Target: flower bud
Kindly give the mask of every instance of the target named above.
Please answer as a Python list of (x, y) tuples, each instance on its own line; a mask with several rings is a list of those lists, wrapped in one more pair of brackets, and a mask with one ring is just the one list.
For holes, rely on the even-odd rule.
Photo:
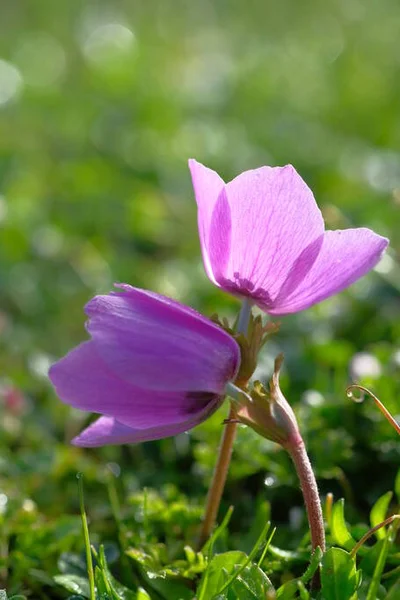
[(279, 381), (280, 369), (283, 362), (283, 356), (281, 353), (275, 360), (274, 372), (271, 379), (268, 390), (259, 382), (255, 382), (253, 389), (249, 396), (244, 397), (239, 407), (236, 406), (237, 421), (247, 425), (253, 429), (260, 435), (285, 447), (300, 444), (302, 441), (295, 415), (291, 407), (283, 395), (280, 388)]

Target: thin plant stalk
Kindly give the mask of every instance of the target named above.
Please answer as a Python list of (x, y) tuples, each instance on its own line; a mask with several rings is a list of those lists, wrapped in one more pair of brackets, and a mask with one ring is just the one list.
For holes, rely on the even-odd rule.
[[(226, 481), (231, 459), (234, 441), (236, 436), (237, 426), (235, 409), (231, 407), (221, 438), (217, 459), (208, 493), (204, 517), (199, 537), (199, 548), (201, 548), (210, 536), (215, 524), (222, 496)], [(242, 304), (237, 323), (237, 332), (247, 335), (251, 313), (252, 303), (249, 299), (245, 298)]]
[(227, 422), (224, 428), (218, 452), (217, 461), (214, 470), (207, 498), (204, 519), (203, 518), (199, 539), (199, 547), (201, 549), (210, 536), (215, 524), (220, 504), (228, 473), (237, 428), (236, 415), (233, 407), (231, 406)]
[(362, 545), (377, 531), (382, 528), (392, 524), (396, 520), (400, 519), (400, 514), (394, 514), (389, 517), (369, 530), (356, 544), (352, 549), (350, 553), (351, 556), (354, 557)]
[(362, 402), (364, 398), (356, 398), (353, 392), (354, 388), (368, 395), (372, 398), (379, 409), (388, 421), (397, 432), (400, 436), (400, 426), (388, 410), (384, 405), (377, 397), (377, 396), (364, 386), (357, 384), (352, 384), (346, 388), (346, 393), (348, 397), (353, 399), (356, 402)]
[(80, 472), (77, 476), (81, 517), (85, 544), (86, 554), (87, 568), (89, 584), (90, 594), (90, 600), (96, 600), (95, 583), (92, 557), (89, 534), (87, 519), (84, 505), (83, 482), (83, 477)]

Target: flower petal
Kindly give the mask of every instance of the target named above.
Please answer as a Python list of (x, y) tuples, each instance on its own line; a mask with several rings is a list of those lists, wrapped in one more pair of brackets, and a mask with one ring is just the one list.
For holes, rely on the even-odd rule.
[(212, 412), (220, 405), (221, 397), (212, 394), (180, 393), (153, 391), (136, 388), (119, 377), (110, 370), (98, 354), (96, 345), (92, 340), (80, 345), (51, 367), (49, 376), (61, 400), (79, 409), (112, 416), (128, 426), (139, 429), (168, 426), (185, 423), (189, 420), (200, 421), (205, 411)]
[(364, 275), (377, 264), (388, 244), (388, 240), (365, 228), (330, 231), (325, 232), (322, 246), (317, 258), (310, 269), (301, 282), (291, 293), (286, 294), (283, 287), (283, 291), (276, 299), (272, 307), (268, 307), (268, 312), (272, 314), (281, 315), (303, 310), (343, 290)]
[[(225, 273), (225, 280), (229, 281), (238, 291), (253, 297), (263, 296), (266, 304), (273, 303), (296, 260), (301, 254), (303, 257), (300, 265), (303, 276), (317, 257), (324, 230), (324, 224), (321, 213), (309, 188), (291, 165), (284, 167), (264, 167), (243, 173), (226, 185), (217, 203), (229, 202), (230, 215), (226, 212), (225, 220), (231, 220), (230, 261)], [(216, 205), (215, 210), (221, 227), (224, 220)], [(226, 287), (226, 281), (219, 281), (221, 286)], [(228, 229), (226, 222), (223, 226)]]
[(199, 424), (200, 420), (188, 420), (176, 425), (165, 426), (143, 429), (133, 429), (119, 422), (112, 417), (103, 416), (98, 419), (71, 441), (73, 445), (84, 447), (97, 447), (107, 445), (130, 444), (160, 439), (163, 438), (173, 436), (186, 431)]
[(144, 389), (177, 392), (212, 392), (222, 395), (226, 382), (234, 378), (240, 361), (240, 352), (237, 343), (219, 327), (192, 310), (162, 296), (125, 285), (122, 292), (114, 292), (106, 296), (97, 296), (88, 303), (86, 310), (90, 320), (87, 328), (96, 345), (98, 353), (111, 370), (118, 376), (137, 387)]
[(198, 207), (198, 224), (200, 241), (204, 264), (207, 275), (213, 282), (218, 285), (214, 277), (213, 270), (213, 266), (209, 254), (209, 248), (210, 230), (213, 212), (219, 195), (224, 186), (224, 182), (220, 176), (214, 171), (204, 166), (200, 163), (193, 159), (189, 159), (189, 164), (195, 196)]

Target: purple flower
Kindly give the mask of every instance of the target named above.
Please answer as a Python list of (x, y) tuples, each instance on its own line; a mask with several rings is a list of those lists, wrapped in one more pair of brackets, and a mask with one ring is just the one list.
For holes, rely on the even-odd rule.
[(196, 312), (170, 299), (148, 291), (140, 290), (124, 284), (115, 286), (124, 290), (93, 298), (84, 309), (89, 317), (87, 328), (92, 340), (84, 342), (51, 367), (49, 376), (60, 398), (74, 407), (103, 415), (72, 441), (79, 446), (98, 446), (108, 444), (132, 443), (168, 437), (192, 428), (204, 420), (219, 407), (223, 399), (226, 384), (235, 378), (240, 364), (240, 352), (237, 343), (219, 327)]
[(192, 159), (189, 163), (198, 209), (198, 223), (204, 264), (208, 276), (214, 284), (232, 294), (248, 297), (267, 313), (279, 315), (300, 311), (346, 288), (375, 266), (388, 244), (388, 240), (365, 228), (330, 231), (325, 231), (323, 218), (311, 191), (292, 166), (278, 167), (264, 167), (244, 172), (226, 185), (218, 174)]

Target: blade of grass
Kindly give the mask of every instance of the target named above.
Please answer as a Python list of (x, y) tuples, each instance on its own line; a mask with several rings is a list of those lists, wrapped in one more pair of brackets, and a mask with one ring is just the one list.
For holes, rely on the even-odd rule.
[[(227, 527), (233, 512), (233, 506), (230, 506), (221, 524), (215, 530), (202, 549), (202, 553), (207, 552), (207, 558), (209, 564), (210, 560), (211, 562), (213, 549), (215, 542), (221, 534)], [(207, 568), (204, 574), (204, 578), (199, 592), (198, 600), (204, 600), (204, 595), (207, 585), (209, 575), (208, 574), (208, 570)]]
[(95, 583), (93, 565), (90, 542), (88, 526), (84, 503), (83, 482), (83, 477), (82, 473), (78, 473), (77, 476), (80, 507), (81, 516), (84, 539), (86, 555), (87, 567), (88, 578), (89, 582), (90, 594), (90, 600), (96, 600)]
[(257, 566), (261, 568), (261, 566), (263, 562), (267, 552), (270, 546), (272, 540), (274, 536), (276, 531), (276, 527), (274, 527), (266, 543), (260, 558), (257, 564)]
[(391, 528), (390, 528), (383, 542), (381, 550), (376, 564), (371, 582), (367, 593), (366, 600), (376, 600), (378, 597), (378, 593), (380, 582), (385, 565), (389, 549), (391, 533)]

